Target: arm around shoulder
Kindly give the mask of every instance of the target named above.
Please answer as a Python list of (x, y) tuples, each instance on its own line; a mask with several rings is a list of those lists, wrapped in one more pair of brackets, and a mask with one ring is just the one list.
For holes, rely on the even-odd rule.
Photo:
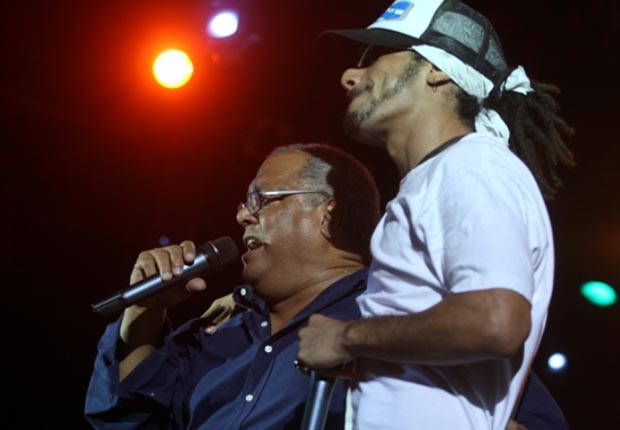
[(497, 288), (450, 295), (440, 303), (422, 312), (399, 316), (382, 316), (348, 322), (342, 337), (343, 347), (354, 357), (363, 356), (392, 362), (413, 363), (435, 365), (448, 365), (468, 363), (490, 358), (511, 356), (520, 350), (530, 331), (530, 304), (522, 295), (510, 290)]

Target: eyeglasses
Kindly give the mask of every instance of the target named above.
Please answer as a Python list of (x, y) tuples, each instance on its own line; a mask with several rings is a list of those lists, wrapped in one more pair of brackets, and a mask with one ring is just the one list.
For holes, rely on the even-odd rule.
[(272, 201), (276, 200), (278, 198), (283, 198), (287, 196), (298, 194), (302, 194), (319, 193), (328, 198), (332, 196), (324, 190), (285, 190), (263, 191), (255, 191), (248, 192), (245, 202), (238, 203), (237, 213), (244, 208), (245, 208), (254, 216), (265, 206)]
[(370, 66), (376, 62), (381, 56), (390, 54), (396, 52), (406, 50), (406, 48), (399, 48), (383, 46), (375, 45), (366, 45), (361, 53), (360, 58), (357, 64), (357, 68), (365, 68)]

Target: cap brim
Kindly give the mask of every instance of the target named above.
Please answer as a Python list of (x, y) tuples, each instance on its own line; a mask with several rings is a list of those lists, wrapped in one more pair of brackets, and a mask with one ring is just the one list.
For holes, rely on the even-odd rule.
[(319, 34), (318, 38), (328, 35), (334, 35), (339, 36), (362, 43), (397, 48), (408, 48), (414, 45), (421, 43), (419, 39), (409, 36), (399, 32), (383, 29), (374, 28), (370, 29), (356, 29), (328, 30)]

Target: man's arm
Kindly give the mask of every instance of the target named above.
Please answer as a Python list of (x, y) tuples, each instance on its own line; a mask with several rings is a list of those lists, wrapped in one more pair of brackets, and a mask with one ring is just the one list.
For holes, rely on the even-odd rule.
[[(120, 339), (118, 345), (119, 367), (119, 380), (121, 381), (128, 375), (145, 359), (156, 350), (162, 339), (162, 328), (166, 315), (166, 309), (184, 300), (193, 292), (204, 290), (206, 286), (205, 281), (199, 278), (193, 278), (185, 285), (178, 288), (163, 292), (136, 305), (131, 306), (125, 309), (120, 330)], [(130, 279), (132, 285), (154, 274), (159, 274), (163, 280), (168, 280), (175, 276), (182, 274), (184, 264), (192, 264), (196, 254), (194, 242), (185, 241), (178, 245), (173, 245), (141, 252), (133, 268)]]
[(345, 322), (331, 319), (318, 315), (311, 317), (309, 326), (300, 331), (300, 346), (299, 359), (311, 367), (318, 368), (331, 368), (359, 357), (368, 357), (393, 362), (439, 365), (450, 365), (474, 362), (490, 358), (511, 356), (520, 350), (530, 331), (530, 304), (522, 295), (510, 290), (497, 288), (493, 289), (448, 295), (442, 302), (423, 312), (401, 316), (384, 316)]

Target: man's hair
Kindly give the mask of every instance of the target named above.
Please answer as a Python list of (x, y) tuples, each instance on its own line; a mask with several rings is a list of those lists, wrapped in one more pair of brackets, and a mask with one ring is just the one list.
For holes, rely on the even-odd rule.
[(571, 167), (575, 165), (574, 157), (565, 141), (574, 135), (574, 130), (558, 115), (559, 104), (554, 97), (561, 91), (555, 85), (531, 81), (533, 92), (524, 95), (510, 91), (504, 92), (494, 89), (481, 106), (474, 96), (469, 95), (457, 86), (454, 96), (457, 102), (457, 112), (462, 121), (473, 128), (476, 116), (482, 107), (492, 109), (498, 112), (510, 130), (509, 147), (531, 170), (544, 197), (549, 200), (553, 198), (563, 183), (558, 174), (558, 166)]
[[(369, 264), (371, 259), (370, 248), (370, 238), (380, 218), (380, 203), (379, 194), (373, 176), (363, 164), (350, 154), (331, 145), (319, 143), (297, 143), (276, 148), (269, 156), (298, 151), (307, 153), (310, 157), (299, 173), (300, 185), (325, 190), (331, 193), (336, 202), (329, 227), (332, 244), (337, 248), (353, 252), (362, 256), (365, 264)], [(321, 199), (321, 195), (316, 195), (315, 199)]]
[[(533, 174), (545, 199), (552, 200), (562, 184), (558, 171), (559, 166), (575, 167), (574, 156), (566, 144), (567, 139), (573, 136), (575, 132), (558, 114), (560, 106), (554, 97), (561, 91), (556, 85), (531, 81), (531, 85), (534, 91), (525, 95), (510, 91), (503, 92), (498, 89), (503, 86), (499, 83), (481, 105), (476, 98), (468, 94), (455, 83), (453, 96), (456, 101), (456, 113), (464, 124), (474, 129), (476, 117), (483, 107), (495, 110), (505, 122), (510, 132), (509, 147), (528, 167)], [(429, 61), (413, 50), (413, 61), (417, 61), (419, 65)]]
[(559, 94), (560, 90), (556, 85), (532, 81), (531, 84), (534, 91), (526, 95), (513, 92), (502, 92), (494, 90), (484, 102), (484, 107), (496, 110), (506, 123), (510, 131), (509, 145), (513, 152), (517, 154), (531, 170), (537, 181), (543, 195), (547, 199), (552, 199), (562, 184), (558, 174), (558, 166), (575, 167), (575, 157), (566, 144), (567, 139), (573, 136), (575, 132), (558, 114), (560, 106), (553, 96)]

